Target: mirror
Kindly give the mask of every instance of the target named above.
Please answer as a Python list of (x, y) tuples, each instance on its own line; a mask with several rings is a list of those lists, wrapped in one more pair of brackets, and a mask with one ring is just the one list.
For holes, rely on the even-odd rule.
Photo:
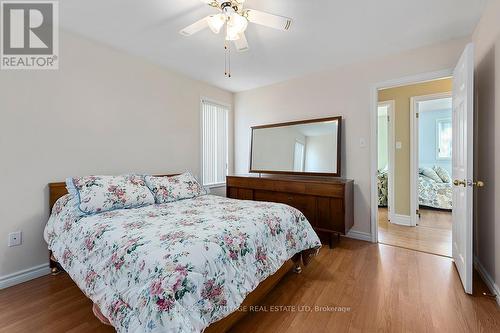
[(326, 118), (252, 127), (250, 172), (259, 173), (292, 174), (336, 176), (340, 176), (341, 126), (342, 117)]

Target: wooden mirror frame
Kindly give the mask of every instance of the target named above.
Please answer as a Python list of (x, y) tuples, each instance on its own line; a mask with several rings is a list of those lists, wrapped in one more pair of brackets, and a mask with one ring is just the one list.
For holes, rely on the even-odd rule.
[[(264, 125), (256, 126), (251, 127), (251, 140), (249, 169), (249, 173), (277, 174), (286, 175), (295, 175), (318, 176), (324, 176), (341, 177), (341, 155), (342, 147), (341, 143), (342, 121), (342, 116), (336, 116), (332, 117), (322, 118), (288, 122)], [(282, 127), (294, 125), (306, 124), (315, 123), (325, 122), (328, 121), (338, 121), (337, 138), (337, 169), (335, 173), (306, 172), (286, 171), (255, 170), (252, 165), (253, 157), (253, 146), (254, 130), (258, 129), (269, 128)]]

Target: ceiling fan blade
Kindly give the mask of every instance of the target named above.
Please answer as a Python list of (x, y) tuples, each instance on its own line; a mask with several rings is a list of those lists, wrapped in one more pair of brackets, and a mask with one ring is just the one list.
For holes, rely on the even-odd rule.
[(209, 27), (207, 19), (208, 19), (208, 16), (188, 26), (180, 31), (180, 35), (181, 34), (185, 36), (190, 36), (204, 29)]
[(245, 11), (245, 14), (249, 22), (250, 22), (277, 29), (285, 31), (289, 30), (291, 25), (293, 21), (291, 18), (280, 16), (259, 11), (257, 10), (249, 9)]
[(211, 5), (212, 4), (215, 2), (215, 3), (218, 1), (214, 0), (201, 0), (201, 2)]
[(250, 49), (249, 48), (248, 42), (244, 33), (240, 33), (242, 34), (239, 34), (239, 39), (238, 39), (234, 41), (236, 48), (238, 52), (244, 52)]

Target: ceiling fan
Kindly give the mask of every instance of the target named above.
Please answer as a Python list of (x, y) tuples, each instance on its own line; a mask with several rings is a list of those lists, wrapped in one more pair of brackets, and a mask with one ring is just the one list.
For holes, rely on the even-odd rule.
[(201, 19), (181, 30), (180, 33), (185, 36), (190, 36), (204, 29), (209, 28), (218, 35), (224, 27), (225, 39), (226, 61), (226, 76), (230, 76), (230, 68), (228, 75), (227, 62), (230, 62), (228, 53), (230, 49), (228, 42), (233, 41), (237, 50), (240, 52), (248, 51), (249, 47), (245, 34), (249, 22), (265, 26), (284, 31), (290, 30), (292, 22), (291, 18), (276, 15), (252, 9), (243, 9), (244, 0), (201, 0), (201, 1), (218, 10), (219, 14), (210, 15)]

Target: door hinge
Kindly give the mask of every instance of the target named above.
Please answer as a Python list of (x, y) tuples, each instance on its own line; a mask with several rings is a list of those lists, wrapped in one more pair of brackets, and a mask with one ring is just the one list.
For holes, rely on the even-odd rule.
[(416, 115), (416, 118), (419, 118), (419, 113), (417, 111)]
[(419, 219), (421, 216), (419, 209), (416, 209), (416, 214), (418, 217)]
[(388, 114), (387, 118), (387, 122), (390, 122), (390, 116)]

